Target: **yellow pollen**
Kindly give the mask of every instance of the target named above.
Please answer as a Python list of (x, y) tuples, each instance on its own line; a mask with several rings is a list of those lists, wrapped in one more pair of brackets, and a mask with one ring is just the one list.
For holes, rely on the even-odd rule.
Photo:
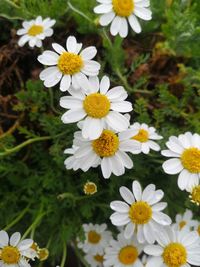
[(48, 258), (49, 254), (49, 250), (46, 248), (42, 248), (40, 249), (39, 250), (39, 257), (40, 261), (44, 261)]
[(197, 231), (200, 237), (200, 224), (197, 229)]
[(110, 109), (110, 102), (107, 96), (103, 95), (99, 93), (94, 93), (87, 96), (86, 97), (83, 103), (83, 107), (88, 116), (95, 118), (102, 118), (106, 116), (109, 113)]
[(15, 247), (11, 246), (7, 246), (3, 248), (1, 252), (1, 258), (4, 263), (9, 264), (17, 264), (20, 258), (20, 254), (19, 250)]
[(33, 243), (30, 248), (36, 251), (40, 248), (39, 247), (36, 242), (33, 242)]
[(121, 17), (128, 17), (133, 13), (134, 9), (134, 0), (112, 0), (113, 8), (113, 9), (116, 14), (117, 15)]
[(58, 60), (58, 67), (61, 72), (66, 75), (72, 75), (76, 73), (80, 72), (83, 66), (83, 61), (81, 56), (76, 54), (67, 52), (63, 52), (60, 56)]
[(118, 257), (120, 262), (125, 265), (129, 265), (134, 263), (138, 257), (138, 252), (137, 248), (131, 245), (124, 247), (120, 250)]
[(187, 221), (181, 221), (179, 224), (180, 231), (187, 223), (185, 222)]
[(133, 136), (132, 139), (136, 140), (143, 143), (143, 142), (147, 142), (149, 138), (149, 134), (146, 130), (142, 129), (140, 129), (137, 135)]
[(109, 157), (114, 155), (117, 151), (119, 147), (119, 139), (117, 135), (113, 132), (109, 130), (104, 130), (100, 137), (92, 142), (93, 149), (96, 153), (98, 155), (101, 157)]
[(129, 216), (133, 223), (138, 224), (145, 224), (149, 222), (152, 217), (152, 209), (146, 202), (142, 201), (139, 201), (132, 204), (129, 210)]
[(28, 35), (35, 36), (40, 34), (43, 33), (44, 29), (43, 26), (39, 25), (34, 25), (30, 27), (28, 31)]
[(178, 243), (172, 243), (167, 246), (166, 246), (162, 255), (164, 262), (167, 266), (172, 267), (180, 267), (185, 264), (186, 264), (187, 260), (187, 253), (185, 248), (182, 244)]
[(94, 259), (98, 262), (103, 263), (104, 259), (103, 255), (100, 255), (98, 254), (94, 256)]
[(192, 202), (197, 204), (199, 207), (200, 203), (200, 185), (196, 186), (192, 189), (192, 191), (190, 197)]
[(186, 170), (187, 169), (189, 172), (194, 173), (200, 173), (200, 149), (196, 148), (193, 147), (193, 148), (186, 149), (182, 154), (181, 156), (181, 160), (182, 164)]
[(100, 243), (99, 242), (101, 239), (101, 235), (94, 231), (90, 231), (89, 233), (88, 231), (88, 242), (94, 244)]
[(85, 194), (88, 195), (92, 195), (96, 193), (97, 191), (97, 187), (95, 183), (91, 182), (87, 182), (84, 186), (84, 190), (83, 188)]

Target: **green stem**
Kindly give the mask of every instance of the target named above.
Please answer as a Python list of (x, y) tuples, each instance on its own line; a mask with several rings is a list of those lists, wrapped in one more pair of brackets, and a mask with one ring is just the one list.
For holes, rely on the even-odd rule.
[(5, 232), (6, 231), (8, 230), (20, 221), (28, 211), (30, 206), (30, 203), (15, 219), (4, 228)]
[(54, 97), (53, 92), (51, 87), (49, 88), (50, 102), (50, 106), (54, 113), (58, 114), (59, 116), (61, 113), (61, 112), (57, 110), (56, 109), (54, 106)]
[(83, 17), (91, 23), (93, 24), (95, 22), (87, 16), (82, 12), (73, 6), (70, 1), (68, 1), (68, 5), (70, 9), (71, 9), (76, 13)]
[(110, 46), (111, 47), (112, 47), (112, 43), (108, 35), (107, 34), (106, 30), (105, 29), (104, 27), (102, 31), (103, 33), (102, 37), (106, 39), (104, 40), (107, 40)]
[(33, 222), (28, 228), (24, 234), (22, 238), (22, 239), (26, 238), (29, 233), (34, 229), (36, 228), (36, 227), (39, 223), (43, 216), (46, 215), (46, 212), (42, 212), (44, 213), (39, 213), (39, 214)]
[(61, 262), (60, 267), (64, 267), (65, 265), (65, 264), (67, 257), (67, 247), (66, 242), (63, 242), (63, 254)]

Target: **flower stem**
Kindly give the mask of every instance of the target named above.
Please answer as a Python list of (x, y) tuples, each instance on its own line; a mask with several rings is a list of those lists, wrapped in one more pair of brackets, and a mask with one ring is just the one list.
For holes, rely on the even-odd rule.
[(63, 242), (63, 254), (61, 262), (60, 267), (64, 267), (65, 265), (65, 264), (67, 257), (67, 247), (66, 242)]

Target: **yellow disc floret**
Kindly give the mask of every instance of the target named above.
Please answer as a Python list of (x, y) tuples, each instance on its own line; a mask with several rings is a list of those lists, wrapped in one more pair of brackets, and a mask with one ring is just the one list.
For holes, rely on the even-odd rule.
[(83, 61), (81, 56), (76, 54), (67, 52), (63, 52), (60, 56), (58, 60), (58, 67), (61, 72), (66, 75), (72, 75), (76, 73), (80, 72), (83, 66)]
[(198, 204), (196, 205), (200, 205), (200, 185), (196, 186), (192, 189), (192, 191), (190, 197), (192, 202)]
[(181, 160), (182, 164), (186, 170), (187, 169), (189, 172), (194, 173), (200, 173), (200, 149), (192, 147), (193, 148), (189, 148), (184, 151), (181, 156)]
[(107, 96), (103, 95), (99, 93), (94, 93), (87, 96), (86, 97), (83, 103), (83, 105), (84, 109), (88, 116), (95, 118), (99, 118), (99, 119), (104, 117), (109, 113), (110, 109), (110, 102)]
[(152, 217), (152, 209), (146, 202), (142, 201), (138, 201), (138, 202), (133, 203), (130, 208), (129, 213), (129, 217), (132, 221), (133, 223), (138, 224), (145, 224), (149, 222), (149, 221)]
[(113, 8), (113, 9), (116, 14), (117, 15), (121, 17), (128, 17), (133, 13), (134, 9), (134, 0), (112, 0)]
[(185, 248), (182, 244), (178, 243), (172, 243), (167, 246), (166, 246), (162, 255), (164, 262), (167, 266), (172, 267), (181, 267), (181, 266), (186, 264), (187, 260), (187, 253)]
[(43, 33), (44, 29), (43, 26), (39, 25), (34, 25), (30, 27), (28, 31), (28, 34), (31, 36), (35, 36), (40, 34)]
[(17, 264), (19, 261), (20, 257), (20, 253), (18, 249), (18, 248), (11, 246), (6, 246), (2, 249), (1, 254), (1, 259), (4, 263), (9, 264)]
[(49, 250), (46, 248), (43, 248), (39, 249), (39, 260), (41, 261), (45, 261), (49, 256)]
[(129, 265), (132, 264), (137, 260), (138, 256), (138, 252), (137, 248), (131, 245), (124, 247), (120, 250), (118, 257), (120, 262), (125, 265)]
[(117, 135), (113, 132), (109, 130), (104, 130), (100, 137), (92, 142), (93, 149), (96, 153), (98, 155), (101, 157), (109, 157), (114, 155), (117, 151), (119, 147), (119, 139)]
[(186, 221), (183, 221), (179, 222), (179, 228), (180, 230), (187, 224)]
[(149, 138), (149, 134), (146, 130), (142, 129), (140, 129), (137, 135), (133, 136), (132, 139), (136, 140), (143, 143), (143, 142), (147, 142)]
[(102, 263), (103, 263), (104, 259), (104, 257), (105, 256), (101, 255), (98, 254), (94, 256), (94, 258), (97, 262)]
[(91, 182), (87, 182), (84, 186), (84, 190), (83, 188), (85, 194), (88, 195), (92, 195), (96, 193), (97, 191), (97, 187), (95, 183)]
[(99, 242), (101, 239), (101, 235), (99, 234), (95, 231), (89, 231), (88, 234), (88, 242), (94, 244), (100, 243)]

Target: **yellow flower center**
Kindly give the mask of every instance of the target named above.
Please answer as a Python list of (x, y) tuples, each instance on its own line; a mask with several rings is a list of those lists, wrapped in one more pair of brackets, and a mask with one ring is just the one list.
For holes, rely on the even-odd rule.
[(39, 25), (34, 25), (30, 27), (28, 31), (28, 35), (35, 36), (41, 34), (44, 30), (43, 26)]
[(137, 135), (133, 136), (132, 139), (136, 140), (143, 143), (143, 142), (147, 142), (149, 138), (149, 134), (146, 130), (142, 129), (140, 129)]
[(200, 224), (197, 229), (197, 231), (200, 237)]
[(83, 66), (83, 61), (81, 56), (76, 54), (67, 52), (63, 52), (60, 56), (58, 60), (58, 67), (61, 72), (66, 75), (72, 75), (76, 73), (80, 72)]
[(162, 256), (164, 260), (164, 262), (167, 266), (172, 267), (180, 267), (185, 264), (186, 264), (187, 260), (187, 253), (185, 248), (182, 244), (178, 243), (172, 243), (165, 247), (165, 248)]
[(192, 202), (197, 203), (195, 204), (200, 205), (200, 185), (196, 186), (192, 189), (192, 192), (190, 196)]
[(99, 93), (94, 93), (87, 96), (84, 101), (83, 104), (84, 109), (88, 116), (95, 118), (102, 118), (106, 116), (109, 112), (110, 108), (110, 102), (107, 96), (103, 95)]
[(39, 250), (39, 257), (40, 261), (43, 261), (47, 259), (49, 255), (49, 250), (47, 248), (43, 248)]
[(131, 245), (124, 247), (120, 250), (118, 257), (120, 262), (125, 265), (129, 265), (134, 263), (138, 257), (138, 252), (137, 248)]
[(187, 223), (185, 222), (187, 221), (181, 221), (179, 224), (180, 231)]
[(100, 243), (99, 242), (101, 239), (101, 235), (99, 234), (95, 231), (91, 231), (89, 232), (88, 233), (88, 242), (94, 244)]
[(145, 224), (149, 222), (149, 221), (152, 217), (152, 209), (146, 202), (142, 201), (138, 201), (138, 202), (132, 204), (129, 210), (129, 216), (133, 223), (138, 224)]
[(92, 142), (92, 144), (93, 148), (97, 155), (98, 155), (101, 157), (109, 157), (114, 155), (118, 149), (119, 147), (119, 139), (117, 135), (113, 132), (109, 130), (104, 130), (100, 137)]
[(133, 13), (134, 9), (134, 0), (112, 0), (113, 8), (113, 9), (116, 14), (117, 15), (121, 17), (128, 17)]
[(100, 255), (98, 254), (94, 256), (94, 259), (98, 262), (103, 263), (104, 259), (103, 255)]
[(87, 195), (92, 195), (96, 193), (97, 191), (97, 187), (95, 183), (91, 182), (87, 182), (84, 186), (84, 193)]
[(1, 259), (2, 259), (4, 263), (9, 264), (17, 264), (20, 258), (20, 253), (18, 249), (18, 248), (11, 246), (7, 246), (3, 248), (1, 252)]
[(186, 170), (187, 169), (189, 172), (194, 173), (200, 173), (200, 149), (196, 148), (189, 148), (184, 151), (181, 156), (181, 160), (182, 164)]

